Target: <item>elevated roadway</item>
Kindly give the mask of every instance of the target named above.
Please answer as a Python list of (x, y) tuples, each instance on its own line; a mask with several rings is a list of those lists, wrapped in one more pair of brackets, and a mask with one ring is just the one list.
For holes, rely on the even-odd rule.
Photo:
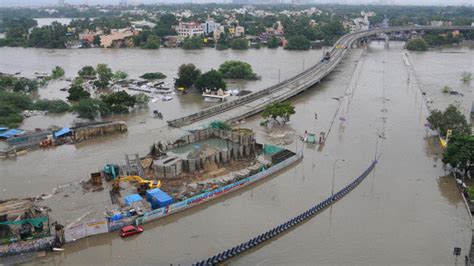
[(322, 61), (316, 64), (297, 75), (268, 88), (243, 96), (236, 100), (217, 105), (183, 117), (167, 121), (170, 126), (177, 127), (197, 128), (207, 125), (211, 122), (217, 120), (231, 122), (240, 120), (260, 112), (270, 103), (284, 101), (310, 88), (319, 82), (333, 71), (343, 58), (347, 52), (356, 41), (381, 33), (386, 33), (408, 31), (450, 30), (474, 30), (474, 27), (468, 26), (443, 26), (439, 27), (431, 26), (410, 26), (406, 27), (398, 27), (380, 28), (347, 34), (338, 39), (329, 51), (331, 56), (329, 60)]

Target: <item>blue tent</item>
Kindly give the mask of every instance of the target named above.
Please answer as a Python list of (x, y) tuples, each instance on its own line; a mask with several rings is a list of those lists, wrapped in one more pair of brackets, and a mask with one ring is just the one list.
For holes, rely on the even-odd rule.
[(71, 130), (72, 129), (64, 127), (66, 128), (63, 128), (53, 133), (53, 137), (55, 138), (59, 138), (71, 133)]
[(20, 135), (24, 133), (24, 131), (19, 129), (11, 129), (7, 131), (1, 134), (0, 133), (0, 138), (8, 139), (17, 135)]

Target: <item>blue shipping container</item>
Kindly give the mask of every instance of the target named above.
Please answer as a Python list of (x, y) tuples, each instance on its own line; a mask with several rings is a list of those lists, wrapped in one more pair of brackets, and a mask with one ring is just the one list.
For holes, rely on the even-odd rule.
[(162, 191), (159, 189), (155, 189), (147, 191), (147, 200), (151, 203), (153, 208), (156, 209), (156, 208), (165, 207), (173, 203), (173, 198), (166, 193)]

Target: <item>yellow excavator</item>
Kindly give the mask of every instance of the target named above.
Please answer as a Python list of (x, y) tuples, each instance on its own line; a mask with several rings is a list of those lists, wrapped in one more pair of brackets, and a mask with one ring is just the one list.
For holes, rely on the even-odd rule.
[(147, 190), (161, 187), (161, 181), (159, 180), (146, 180), (139, 176), (135, 175), (131, 176), (121, 176), (115, 179), (112, 190), (114, 193), (118, 193), (120, 190), (120, 183), (123, 182), (135, 181), (137, 184), (137, 189), (139, 193), (139, 194), (143, 195), (145, 194)]

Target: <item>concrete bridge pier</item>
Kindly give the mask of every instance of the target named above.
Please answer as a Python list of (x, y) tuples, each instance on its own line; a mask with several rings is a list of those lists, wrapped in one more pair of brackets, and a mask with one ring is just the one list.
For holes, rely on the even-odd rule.
[(389, 47), (389, 35), (386, 34), (385, 37), (385, 48), (388, 49)]

